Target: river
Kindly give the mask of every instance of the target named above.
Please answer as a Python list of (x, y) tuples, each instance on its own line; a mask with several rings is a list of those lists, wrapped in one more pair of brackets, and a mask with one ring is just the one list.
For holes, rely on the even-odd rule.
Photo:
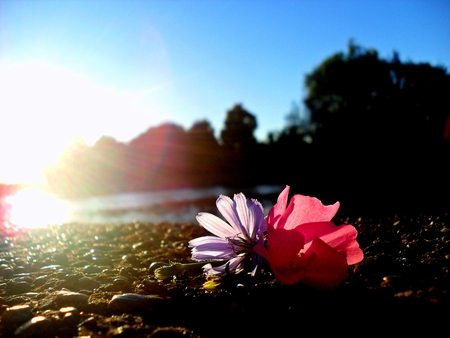
[[(205, 211), (216, 213), (215, 199), (221, 194), (232, 197), (237, 191), (232, 191), (228, 188), (218, 186), (209, 188), (191, 189), (192, 188), (143, 192), (127, 193), (103, 196), (98, 196), (75, 200), (63, 200), (36, 188), (27, 188), (20, 191), (16, 195), (7, 196), (6, 200), (9, 210), (3, 213), (4, 222), (11, 224), (18, 228), (32, 228), (44, 226), (51, 224), (78, 223), (98, 223), (102, 224), (109, 223), (151, 222), (155, 223), (163, 221), (176, 222), (195, 222), (195, 217), (198, 212)], [(246, 198), (258, 198), (266, 209), (270, 208), (273, 204), (273, 198), (264, 198), (267, 196), (279, 193), (283, 187), (275, 185), (261, 185), (249, 190), (246, 194)]]

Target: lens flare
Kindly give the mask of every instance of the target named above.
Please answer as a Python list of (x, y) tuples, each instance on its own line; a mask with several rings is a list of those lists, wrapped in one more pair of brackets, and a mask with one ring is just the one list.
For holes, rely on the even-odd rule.
[(26, 188), (13, 195), (7, 197), (7, 201), (11, 206), (11, 212), (10, 223), (11, 223), (20, 228), (33, 228), (46, 226), (48, 224), (63, 224), (68, 214), (68, 205), (49, 194), (37, 188)]

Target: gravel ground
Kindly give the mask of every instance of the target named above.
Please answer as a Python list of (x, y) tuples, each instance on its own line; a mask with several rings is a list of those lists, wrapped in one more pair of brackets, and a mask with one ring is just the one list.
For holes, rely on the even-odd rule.
[(450, 215), (446, 213), (422, 215), (393, 215), (379, 218), (359, 217), (339, 217), (334, 220), (336, 224), (353, 224), (359, 231), (358, 241), (366, 254), (363, 261), (349, 268), (350, 277), (333, 291), (321, 292), (302, 285), (283, 285), (276, 281), (268, 268), (263, 266), (259, 274), (253, 279), (246, 275), (229, 277), (215, 290), (209, 292), (203, 288), (205, 278), (198, 269), (159, 280), (153, 275), (156, 268), (171, 263), (191, 263), (187, 241), (207, 233), (197, 224), (183, 223), (79, 224), (68, 224), (30, 230), (17, 235), (0, 237), (0, 337), (230, 337), (298, 337), (308, 334), (343, 334), (347, 336), (358, 336), (380, 334), (391, 336), (425, 333), (428, 337), (441, 336), (440, 331), (449, 329), (450, 243)]

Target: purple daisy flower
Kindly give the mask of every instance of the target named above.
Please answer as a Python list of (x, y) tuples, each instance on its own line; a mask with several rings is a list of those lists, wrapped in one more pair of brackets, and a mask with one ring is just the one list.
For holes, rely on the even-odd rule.
[(205, 236), (194, 239), (189, 242), (189, 245), (192, 249), (192, 259), (197, 261), (210, 260), (226, 260), (226, 263), (218, 267), (214, 267), (210, 264), (206, 264), (203, 268), (206, 275), (225, 275), (228, 273), (238, 273), (244, 270), (248, 263), (252, 262), (252, 275), (256, 272), (258, 256), (252, 249), (257, 244), (263, 244), (264, 240), (264, 233), (267, 229), (267, 226), (264, 215), (264, 210), (260, 202), (254, 199), (246, 199), (243, 193), (234, 194), (234, 200), (221, 194), (216, 202), (217, 207), (228, 223), (216, 216), (212, 214), (204, 212), (198, 214), (196, 218), (201, 225), (215, 236)]

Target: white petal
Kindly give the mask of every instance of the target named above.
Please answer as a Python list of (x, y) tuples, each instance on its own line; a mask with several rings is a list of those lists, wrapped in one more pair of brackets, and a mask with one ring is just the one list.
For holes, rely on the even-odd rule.
[(262, 205), (256, 200), (252, 199), (247, 201), (249, 213), (249, 218), (247, 226), (249, 237), (255, 240), (258, 234), (262, 231), (261, 227), (265, 224), (264, 215), (264, 211)]
[(236, 211), (235, 204), (228, 196), (221, 195), (217, 200), (216, 204), (219, 211), (235, 230), (235, 234), (243, 233), (247, 230), (243, 227)]
[(217, 259), (231, 259), (233, 258), (237, 255), (232, 251), (231, 250), (227, 252), (223, 251), (201, 251), (193, 250), (192, 253), (192, 259), (197, 261), (201, 261)]
[(236, 206), (236, 211), (240, 221), (240, 224), (245, 228), (244, 233), (248, 235), (249, 229), (249, 223), (251, 219), (248, 205), (247, 204), (247, 200), (244, 194), (240, 193), (235, 195), (234, 198)]
[(214, 215), (209, 213), (199, 213), (196, 218), (199, 223), (207, 230), (217, 236), (222, 237), (220, 238), (232, 237), (237, 234), (232, 227), (221, 219)]
[(245, 260), (245, 257), (237, 257), (232, 259), (231, 259), (226, 263), (218, 267), (214, 267), (213, 268), (211, 264), (205, 264), (207, 265), (203, 266), (204, 272), (208, 275), (226, 275), (227, 273), (227, 264), (229, 264), (228, 270), (232, 273), (239, 273), (243, 268), (243, 264)]
[(225, 240), (217, 237), (211, 236), (204, 236), (190, 241), (188, 246), (193, 247), (192, 252), (192, 258), (195, 260), (222, 259), (229, 259), (236, 256), (236, 255), (229, 243)]
[(189, 247), (196, 247), (201, 246), (206, 244), (210, 244), (210, 243), (214, 245), (217, 244), (221, 244), (223, 243), (228, 244), (228, 241), (225, 239), (219, 237), (213, 236), (203, 236), (201, 237), (200, 237), (190, 240), (188, 244)]

